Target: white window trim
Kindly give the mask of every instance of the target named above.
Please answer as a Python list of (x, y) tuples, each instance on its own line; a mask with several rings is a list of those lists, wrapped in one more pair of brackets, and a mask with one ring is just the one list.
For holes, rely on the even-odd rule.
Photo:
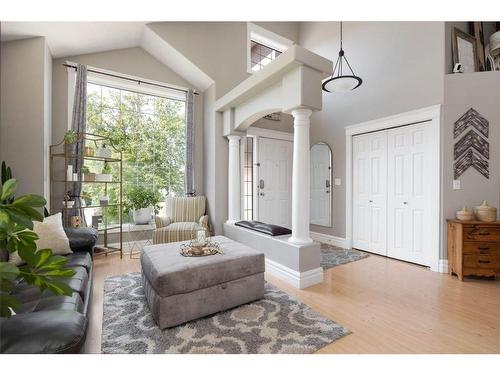
[(287, 49), (294, 44), (294, 42), (282, 36), (250, 22), (247, 22), (247, 72), (251, 74), (255, 73), (251, 68), (251, 42), (252, 40), (283, 53)]

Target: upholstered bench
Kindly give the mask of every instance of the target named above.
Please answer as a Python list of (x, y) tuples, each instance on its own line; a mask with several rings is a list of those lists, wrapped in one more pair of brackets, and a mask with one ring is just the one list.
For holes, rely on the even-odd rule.
[(262, 298), (264, 293), (264, 255), (244, 245), (222, 236), (216, 236), (211, 239), (220, 243), (224, 253), (202, 257), (183, 257), (179, 252), (181, 242), (154, 245), (145, 247), (141, 255), (142, 276), (143, 286), (148, 305), (155, 321), (161, 329), (174, 326), (246, 303)]

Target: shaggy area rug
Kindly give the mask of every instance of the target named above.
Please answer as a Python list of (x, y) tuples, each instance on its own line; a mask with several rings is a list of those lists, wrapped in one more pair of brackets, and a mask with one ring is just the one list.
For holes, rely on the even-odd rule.
[(369, 256), (367, 253), (360, 251), (352, 249), (345, 249), (324, 243), (321, 243), (321, 257), (320, 264), (325, 270), (331, 268), (358, 260), (363, 259)]
[(265, 295), (263, 299), (175, 327), (163, 330), (159, 329), (154, 322), (144, 296), (139, 272), (111, 277), (105, 280), (104, 291), (104, 305), (101, 349), (103, 353), (230, 353), (234, 354), (245, 353), (311, 353), (350, 333), (345, 328), (317, 313), (302, 303), (270, 284), (266, 284)]

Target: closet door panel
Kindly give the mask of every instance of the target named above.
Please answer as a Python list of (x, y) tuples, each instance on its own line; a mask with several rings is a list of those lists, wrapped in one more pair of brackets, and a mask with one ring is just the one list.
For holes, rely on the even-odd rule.
[(385, 131), (353, 137), (353, 247), (381, 254), (386, 256), (386, 216), (387, 194), (387, 159), (386, 150), (387, 136)]
[(370, 142), (370, 185), (370, 190), (369, 205), (371, 214), (370, 217), (370, 238), (369, 251), (384, 255), (387, 253), (386, 239), (387, 227), (386, 229), (387, 203), (387, 131), (383, 131), (369, 134)]
[(369, 204), (370, 196), (369, 185), (370, 181), (369, 177), (370, 175), (369, 156), (370, 152), (369, 137), (365, 136), (357, 136), (353, 138), (353, 247), (369, 251), (370, 237), (370, 228), (369, 224), (371, 220), (371, 216)]
[(425, 166), (429, 161), (427, 148), (428, 142), (428, 127), (425, 123), (388, 130), (388, 137), (388, 252), (388, 256), (424, 265), (428, 265), (428, 241), (426, 233), (429, 233), (429, 210), (427, 206), (429, 191), (429, 186), (426, 182), (428, 178)]

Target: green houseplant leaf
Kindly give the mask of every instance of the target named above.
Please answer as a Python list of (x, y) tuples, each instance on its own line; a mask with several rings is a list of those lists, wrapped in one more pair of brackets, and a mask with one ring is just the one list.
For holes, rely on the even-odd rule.
[(41, 196), (30, 194), (14, 198), (17, 185), (16, 180), (11, 178), (10, 169), (2, 162), (2, 184), (0, 188), (0, 249), (9, 251), (11, 253), (16, 251), (25, 264), (19, 267), (14, 266), (6, 262), (0, 262), (0, 317), (10, 317), (20, 304), (14, 295), (10, 294), (14, 289), (17, 282), (24, 280), (28, 284), (36, 286), (42, 291), (48, 290), (57, 295), (72, 295), (72, 290), (67, 284), (67, 279), (75, 274), (74, 270), (66, 267), (67, 259), (61, 256), (53, 255), (51, 249), (43, 249), (37, 250), (36, 242), (38, 235), (32, 231), (33, 225), (33, 220), (42, 221), (44, 216), (35, 208), (43, 207), (47, 201)]

